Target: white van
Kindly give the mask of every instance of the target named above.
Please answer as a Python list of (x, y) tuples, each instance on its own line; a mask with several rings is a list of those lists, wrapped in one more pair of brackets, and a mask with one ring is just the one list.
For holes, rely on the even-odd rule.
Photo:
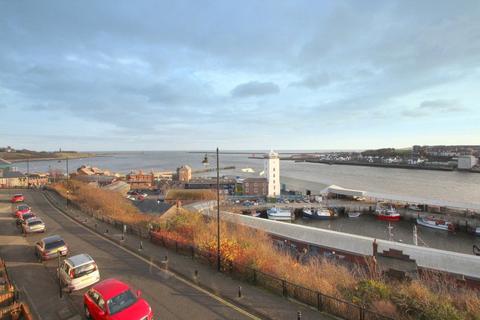
[(67, 288), (70, 292), (84, 288), (93, 284), (100, 280), (100, 275), (96, 264), (92, 257), (87, 254), (80, 254), (68, 258), (64, 260), (59, 270), (59, 274), (61, 281)]

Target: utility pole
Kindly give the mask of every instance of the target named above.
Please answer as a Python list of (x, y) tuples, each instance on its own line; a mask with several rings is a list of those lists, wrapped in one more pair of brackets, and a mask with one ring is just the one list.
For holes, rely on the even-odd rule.
[(219, 179), (219, 149), (217, 146), (216, 152), (217, 172), (217, 270), (221, 272), (221, 266), (220, 247), (220, 195), (219, 184), (220, 186)]

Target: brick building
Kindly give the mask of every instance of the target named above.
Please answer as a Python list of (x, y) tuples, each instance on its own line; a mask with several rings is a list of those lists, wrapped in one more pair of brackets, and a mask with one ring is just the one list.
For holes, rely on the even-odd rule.
[(263, 196), (267, 196), (268, 192), (268, 180), (265, 178), (246, 178), (243, 182), (243, 191), (244, 195), (252, 195)]
[(152, 189), (155, 185), (155, 180), (153, 172), (149, 173), (144, 173), (143, 171), (139, 171), (137, 172), (130, 172), (126, 177), (127, 183), (130, 184), (130, 188), (131, 190), (142, 189)]

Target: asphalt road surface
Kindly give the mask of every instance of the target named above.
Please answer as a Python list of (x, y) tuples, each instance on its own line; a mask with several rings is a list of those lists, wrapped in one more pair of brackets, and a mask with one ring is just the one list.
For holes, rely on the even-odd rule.
[(11, 276), (21, 290), (23, 299), (27, 300), (40, 319), (82, 319), (77, 314), (83, 315), (83, 294), (88, 288), (69, 294), (64, 292), (64, 297), (60, 300), (56, 278), (57, 260), (40, 263), (36, 258), (33, 249), (36, 241), (46, 236), (56, 234), (61, 235), (69, 245), (70, 255), (89, 253), (97, 263), (102, 279), (117, 278), (142, 291), (142, 297), (149, 302), (154, 312), (154, 319), (256, 319), (246, 311), (229, 304), (218, 298), (204, 292), (166, 272), (154, 267), (142, 258), (126, 251), (109, 241), (77, 224), (59, 212), (48, 203), (40, 192), (30, 191), (22, 192), (26, 197), (26, 203), (30, 205), (35, 213), (43, 219), (47, 227), (46, 234), (29, 235), (24, 239), (11, 216), (12, 205), (8, 204), (9, 192), (0, 191), (0, 256), (5, 259)]

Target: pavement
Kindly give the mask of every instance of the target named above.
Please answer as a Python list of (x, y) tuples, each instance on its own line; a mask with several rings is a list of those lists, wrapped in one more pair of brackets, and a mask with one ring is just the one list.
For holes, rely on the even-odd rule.
[[(121, 233), (110, 225), (96, 220), (70, 206), (67, 211), (64, 200), (52, 193), (48, 193), (48, 199), (43, 192), (24, 190), (26, 201), (47, 224), (48, 234), (61, 234), (71, 248), (72, 254), (89, 253), (96, 261), (99, 267), (102, 279), (113, 277), (123, 280), (142, 291), (142, 295), (151, 305), (157, 319), (297, 319), (297, 312), (301, 312), (301, 319), (333, 319), (331, 317), (299, 303), (282, 297), (258, 287), (233, 279), (222, 273), (217, 272), (209, 266), (151, 243), (134, 235), (129, 234), (121, 241)], [(7, 192), (1, 191), (0, 196), (0, 255), (5, 259), (10, 275), (22, 291), (21, 296), (27, 300), (38, 319), (82, 319), (79, 315), (83, 313), (82, 295), (86, 289), (70, 294), (65, 294), (60, 300), (56, 283), (56, 261), (41, 263), (36, 261), (33, 251), (33, 243), (46, 235), (30, 235), (25, 238), (18, 231), (11, 216), (11, 205), (6, 201), (9, 197)], [(166, 255), (168, 258), (168, 270), (158, 267), (158, 262), (163, 260)], [(238, 289), (241, 285), (242, 297), (238, 298)]]

